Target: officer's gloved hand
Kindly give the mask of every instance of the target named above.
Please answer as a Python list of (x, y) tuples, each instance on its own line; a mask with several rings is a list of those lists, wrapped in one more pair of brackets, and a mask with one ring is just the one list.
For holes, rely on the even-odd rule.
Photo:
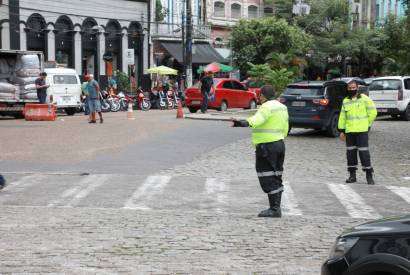
[(2, 175), (0, 175), (0, 191), (4, 186), (5, 188), (6, 182), (6, 181)]
[(236, 119), (232, 120), (233, 122), (233, 127), (249, 127), (249, 123), (245, 120), (237, 120)]

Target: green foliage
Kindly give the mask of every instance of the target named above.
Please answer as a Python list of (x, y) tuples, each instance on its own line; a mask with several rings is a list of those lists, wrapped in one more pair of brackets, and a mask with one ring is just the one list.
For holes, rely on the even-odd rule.
[(158, 22), (162, 22), (165, 18), (167, 14), (167, 12), (166, 8), (163, 8), (161, 1), (162, 0), (156, 0), (155, 18), (155, 21)]
[(119, 92), (120, 91), (126, 92), (130, 91), (130, 82), (127, 74), (118, 70), (116, 72), (116, 80)]
[(248, 64), (249, 62), (255, 64), (263, 64), (268, 56), (272, 53), (283, 53), (295, 55), (304, 55), (310, 44), (311, 40), (310, 36), (306, 34), (296, 27), (290, 25), (283, 19), (278, 19), (274, 17), (269, 17), (267, 18), (260, 18), (252, 20), (241, 20), (237, 25), (233, 27), (232, 34), (232, 42), (233, 58), (236, 65), (242, 70), (246, 70), (250, 68)]
[(249, 65), (251, 68), (248, 73), (256, 83), (260, 86), (268, 84), (273, 86), (277, 92), (282, 93), (286, 86), (293, 81), (294, 73), (290, 71), (285, 68), (277, 69), (273, 69), (267, 64), (255, 65), (249, 62)]

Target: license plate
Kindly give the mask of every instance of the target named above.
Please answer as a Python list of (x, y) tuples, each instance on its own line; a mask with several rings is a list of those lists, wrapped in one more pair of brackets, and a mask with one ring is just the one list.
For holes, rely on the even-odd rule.
[(192, 101), (192, 104), (201, 104), (201, 102), (199, 101)]
[(294, 101), (293, 103), (292, 101), (292, 106), (298, 107), (302, 107), (306, 106), (306, 102), (302, 101)]
[(380, 113), (386, 113), (389, 111), (386, 109), (378, 109), (376, 110)]
[(62, 97), (63, 101), (67, 102), (71, 100), (72, 97), (70, 96), (64, 96)]

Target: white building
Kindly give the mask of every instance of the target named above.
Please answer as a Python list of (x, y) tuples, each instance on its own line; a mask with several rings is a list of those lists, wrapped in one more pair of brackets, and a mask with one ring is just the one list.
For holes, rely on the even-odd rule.
[(93, 73), (102, 81), (106, 81), (107, 75), (106, 63), (103, 59), (104, 54), (112, 57), (112, 63), (113, 71), (117, 70), (128, 72), (128, 66), (126, 57), (127, 49), (133, 49), (135, 53), (134, 72), (140, 84), (144, 69), (150, 65), (148, 23), (153, 16), (149, 14), (150, 0), (61, 0), (57, 1), (51, 0), (2, 0), (0, 6), (0, 44), (3, 49), (37, 50), (44, 51), (46, 61), (67, 64), (67, 66), (76, 69), (78, 74)]

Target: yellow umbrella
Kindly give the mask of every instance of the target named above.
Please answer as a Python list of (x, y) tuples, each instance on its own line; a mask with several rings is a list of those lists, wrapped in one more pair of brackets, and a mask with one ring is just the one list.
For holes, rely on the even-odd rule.
[(159, 67), (154, 67), (147, 69), (147, 72), (151, 74), (166, 75), (177, 75), (178, 73), (178, 71), (174, 69), (164, 66), (157, 66)]

